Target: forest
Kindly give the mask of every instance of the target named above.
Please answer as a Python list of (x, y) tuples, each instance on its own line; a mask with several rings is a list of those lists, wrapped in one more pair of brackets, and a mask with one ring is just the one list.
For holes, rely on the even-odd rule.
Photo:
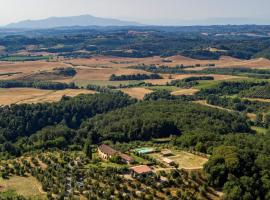
[[(43, 50), (49, 53), (55, 53), (61, 56), (77, 58), (80, 57), (89, 57), (93, 55), (104, 55), (126, 57), (170, 56), (179, 54), (189, 57), (199, 59), (214, 60), (223, 55), (237, 58), (246, 59), (261, 57), (269, 58), (269, 53), (270, 39), (266, 36), (269, 32), (269, 26), (229, 26), (191, 27), (131, 27), (110, 27), (106, 28), (94, 27), (90, 28), (66, 29), (40, 30), (29, 32), (19, 31), (13, 35), (13, 34), (2, 32), (0, 34), (0, 45), (5, 47), (5, 52), (2, 59), (9, 59), (9, 54), (15, 54), (21, 50), (25, 50), (27, 45), (39, 45), (44, 47)], [(206, 49), (210, 47), (214, 47), (223, 51), (211, 52)], [(247, 35), (248, 31), (261, 37), (254, 37)], [(29, 60), (42, 59), (48, 58), (32, 57)], [(130, 34), (131, 31), (146, 34)], [(207, 35), (201, 35), (204, 31), (208, 33)], [(38, 49), (33, 49), (32, 52), (38, 52)]]

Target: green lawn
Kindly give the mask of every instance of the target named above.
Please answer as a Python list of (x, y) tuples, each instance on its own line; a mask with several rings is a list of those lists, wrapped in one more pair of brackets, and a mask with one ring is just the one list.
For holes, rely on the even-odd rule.
[(96, 80), (77, 80), (75, 81), (76, 85), (77, 85), (81, 87), (83, 86), (84, 87), (90, 84), (91, 85), (108, 86), (119, 86), (120, 84), (124, 85), (135, 84), (141, 83), (143, 81), (112, 81)]
[(172, 86), (168, 86), (164, 85), (165, 86), (154, 86), (144, 87), (151, 90), (155, 90), (153, 91), (158, 90), (166, 90), (171, 92), (179, 90), (179, 87)]
[(262, 135), (266, 134), (267, 133), (267, 129), (265, 128), (253, 126), (250, 128), (255, 131), (256, 131), (257, 134)]

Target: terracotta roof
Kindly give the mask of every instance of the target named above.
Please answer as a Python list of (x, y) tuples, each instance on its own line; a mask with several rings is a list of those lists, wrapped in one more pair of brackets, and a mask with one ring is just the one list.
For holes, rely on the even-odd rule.
[(142, 166), (136, 166), (131, 168), (135, 173), (142, 174), (152, 172), (152, 170), (149, 166), (145, 165), (140, 165)]
[(134, 161), (132, 160), (134, 159), (126, 154), (122, 154), (121, 152), (120, 156), (122, 159), (128, 162)]
[(99, 150), (103, 153), (108, 155), (111, 156), (115, 155), (117, 152), (117, 151), (113, 149), (109, 146), (104, 144), (103, 143), (100, 147), (99, 145)]

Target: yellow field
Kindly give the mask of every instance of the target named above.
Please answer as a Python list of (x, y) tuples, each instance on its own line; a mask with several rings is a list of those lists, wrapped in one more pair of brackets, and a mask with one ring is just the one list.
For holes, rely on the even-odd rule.
[(0, 186), (2, 187), (1, 191), (13, 190), (20, 195), (31, 198), (37, 198), (46, 199), (46, 194), (42, 189), (42, 187), (40, 183), (33, 177), (20, 177), (16, 176), (11, 178), (7, 180), (0, 179)]
[(48, 102), (52, 102), (59, 101), (64, 95), (69, 96), (76, 96), (80, 94), (92, 94), (96, 93), (94, 91), (86, 90), (80, 90), (82, 89), (74, 90), (71, 89), (63, 90), (56, 91), (52, 90), (44, 90), (29, 88), (13, 88), (9, 89), (0, 89), (0, 105), (20, 104), (25, 103), (35, 103)]
[[(202, 169), (204, 164), (208, 161), (208, 159), (200, 156), (189, 153), (189, 152), (177, 150), (173, 150), (173, 155), (168, 157), (166, 157), (174, 161), (174, 162), (180, 166), (178, 167), (182, 169), (193, 170), (198, 169)], [(149, 155), (162, 162), (162, 160), (165, 158), (159, 153), (151, 153), (153, 154), (149, 154)]]
[(121, 91), (125, 93), (134, 98), (136, 98), (142, 100), (146, 94), (148, 94), (152, 92), (153, 91), (145, 88), (124, 88), (126, 89), (121, 89)]

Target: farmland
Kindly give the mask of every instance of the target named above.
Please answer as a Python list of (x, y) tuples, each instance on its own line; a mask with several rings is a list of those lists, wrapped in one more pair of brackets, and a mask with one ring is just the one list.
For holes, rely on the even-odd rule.
[(49, 90), (44, 90), (28, 88), (13, 88), (11, 89), (0, 89), (0, 105), (20, 104), (25, 103), (33, 103), (52, 102), (59, 101), (64, 95), (69, 96), (76, 96), (80, 94), (94, 94), (94, 92), (89, 90), (72, 90), (70, 89), (57, 91)]
[(21, 31), (16, 35), (0, 32), (0, 200), (15, 199), (82, 199), (101, 200), (105, 199), (144, 200), (196, 200), (239, 200), (269, 199), (270, 165), (270, 95), (270, 75), (269, 38), (270, 26), (244, 26), (184, 27), (109, 27), (81, 28), (81, 27), (41, 30)]

